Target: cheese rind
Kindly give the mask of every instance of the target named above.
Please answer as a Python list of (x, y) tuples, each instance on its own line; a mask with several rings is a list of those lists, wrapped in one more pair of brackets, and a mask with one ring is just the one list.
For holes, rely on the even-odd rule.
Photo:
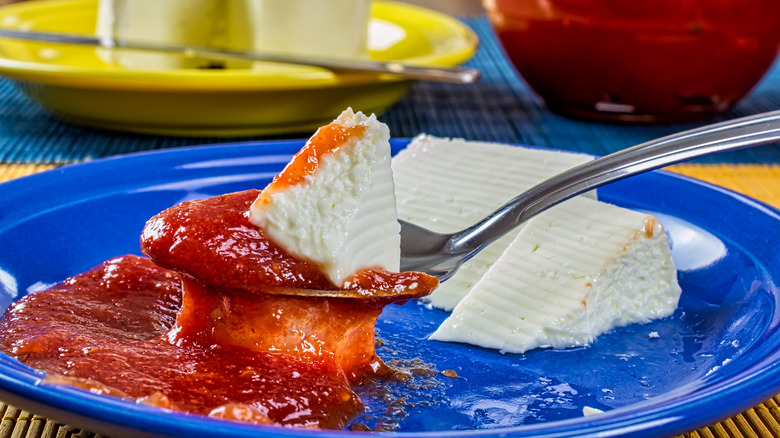
[[(393, 158), (392, 164), (396, 187), (399, 218), (438, 232), (446, 233), (458, 231), (477, 222), (511, 199), (539, 182), (565, 170), (594, 159), (590, 155), (453, 139), (447, 139), (421, 134)], [(456, 273), (424, 300), (441, 309), (452, 310), (497, 259), (518, 233), (518, 229), (498, 240), (467, 261)]]
[(588, 345), (598, 336), (616, 327), (634, 323), (641, 323), (671, 315), (676, 309), (681, 292), (667, 237), (660, 223), (651, 216), (579, 196), (566, 202), (530, 220), (502, 256), (454, 309), (452, 313), (431, 336), (433, 340), (468, 343), (511, 353), (522, 353), (537, 347), (565, 348)]
[(399, 271), (400, 255), (400, 227), (397, 221), (393, 178), (390, 165), (389, 129), (373, 115), (369, 117), (348, 109), (333, 122), (346, 127), (361, 125), (367, 128), (360, 136), (350, 138), (333, 152), (322, 156), (314, 173), (305, 176), (303, 182), (278, 190), (267, 188), (261, 196), (270, 196), (270, 202), (255, 202), (250, 209), (250, 222), (261, 228), (266, 235), (292, 255), (316, 263), (336, 286), (342, 286), (345, 280), (361, 269), (378, 267), (395, 272)]

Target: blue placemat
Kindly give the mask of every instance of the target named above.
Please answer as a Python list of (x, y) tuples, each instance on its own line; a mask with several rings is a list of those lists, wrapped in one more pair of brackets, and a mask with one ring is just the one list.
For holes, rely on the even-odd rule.
[[(435, 135), (481, 140), (537, 145), (591, 153), (601, 155), (658, 137), (706, 123), (636, 125), (573, 120), (550, 112), (517, 75), (504, 56), (485, 17), (462, 19), (477, 32), (481, 40), (480, 50), (469, 64), (481, 69), (484, 75), (479, 83), (469, 86), (418, 82), (404, 99), (392, 107), (381, 119), (390, 125), (393, 137), (411, 137), (423, 132)], [(257, 139), (307, 138), (310, 132), (281, 136), (244, 138), (239, 139), (148, 136), (95, 130), (58, 121), (20, 94), (9, 81), (0, 79), (0, 163), (64, 163), (124, 153), (188, 145), (209, 144)], [(732, 110), (712, 122), (780, 108), (780, 62), (757, 88)], [(702, 162), (747, 162), (780, 163), (780, 146), (774, 145), (705, 158)]]

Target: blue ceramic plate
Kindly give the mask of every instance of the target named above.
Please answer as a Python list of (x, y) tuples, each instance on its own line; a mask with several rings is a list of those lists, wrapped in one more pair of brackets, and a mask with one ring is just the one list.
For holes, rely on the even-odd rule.
[[(362, 424), (394, 427), (405, 436), (557, 436), (611, 435), (658, 436), (682, 432), (728, 417), (780, 392), (780, 334), (778, 328), (780, 214), (774, 209), (728, 191), (666, 173), (652, 172), (599, 189), (603, 200), (627, 207), (657, 213), (671, 234), (683, 292), (679, 309), (672, 317), (644, 325), (629, 326), (601, 336), (591, 347), (560, 351), (538, 350), (522, 355), (506, 355), (472, 346), (431, 342), (425, 339), (446, 315), (416, 302), (387, 308), (378, 322), (377, 335), (384, 342), (378, 352), (387, 360), (398, 359), (402, 366), (414, 366), (416, 358), (440, 371), (454, 370), (458, 378), (420, 375), (411, 382), (360, 391), (371, 411), (359, 419)], [(15, 298), (85, 270), (115, 255), (139, 252), (139, 234), (148, 217), (178, 202), (255, 187), (261, 189), (302, 145), (301, 141), (250, 143), (136, 154), (65, 167), (0, 185), (0, 307), (5, 308)], [(67, 388), (35, 385), (41, 374), (5, 356), (0, 356), (0, 399), (64, 422), (111, 435), (139, 436), (144, 433), (179, 436), (341, 436), (355, 432), (326, 432), (262, 427), (169, 412)], [(582, 416), (585, 406), (606, 411), (594, 416)], [(401, 149), (406, 142), (397, 141), (393, 148)]]

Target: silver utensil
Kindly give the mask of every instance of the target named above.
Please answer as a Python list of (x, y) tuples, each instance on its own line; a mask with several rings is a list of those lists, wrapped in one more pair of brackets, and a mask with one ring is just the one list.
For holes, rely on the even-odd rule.
[(441, 282), (451, 277), (463, 263), (490, 243), (530, 218), (563, 201), (609, 183), (665, 166), (716, 153), (772, 143), (780, 141), (780, 110), (732, 120), (678, 133), (622, 150), (571, 169), (540, 183), (516, 197), (478, 223), (464, 230), (450, 234), (440, 234), (401, 220), (401, 270), (421, 271), (437, 277)]
[(285, 63), (320, 67), (339, 72), (363, 72), (389, 74), (410, 79), (456, 83), (474, 83), (480, 78), (481, 73), (478, 69), (456, 67), (420, 66), (390, 61), (386, 62), (323, 58), (247, 51), (240, 51), (192, 46), (179, 46), (148, 42), (106, 38), (94, 36), (64, 33), (21, 31), (0, 28), (0, 37), (30, 41), (100, 47), (111, 50), (118, 49), (136, 50), (183, 55), (189, 57), (199, 57)]

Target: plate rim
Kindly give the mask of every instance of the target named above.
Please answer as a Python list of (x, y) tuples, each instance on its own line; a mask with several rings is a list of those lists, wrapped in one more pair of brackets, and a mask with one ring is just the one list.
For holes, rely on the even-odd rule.
[[(458, 431), (406, 432), (392, 433), (392, 436), (414, 437), (477, 436), (535, 436), (554, 437), (595, 435), (604, 436), (615, 436), (627, 433), (644, 436), (653, 436), (658, 433), (676, 433), (713, 423), (713, 414), (692, 420), (683, 415), (695, 407), (717, 402), (720, 409), (717, 417), (722, 419), (742, 411), (776, 394), (777, 389), (766, 390), (780, 380), (780, 350), (774, 350), (751, 362), (735, 375), (729, 375), (703, 390), (689, 394), (673, 403), (657, 406), (657, 397), (614, 409), (586, 420), (582, 417), (551, 422), (497, 429)], [(0, 183), (0, 193), (51, 178), (67, 177), (91, 172), (116, 163), (132, 167), (134, 161), (145, 161), (160, 157), (187, 162), (202, 161), (201, 156), (218, 159), (226, 154), (244, 156), (250, 151), (253, 155), (265, 155), (266, 151), (257, 147), (300, 147), (306, 139), (251, 141), (170, 148), (130, 153), (71, 164)], [(28, 368), (5, 354), (0, 354), (0, 371), (8, 371), (7, 367), (12, 365), (11, 376), (0, 372), (0, 391), (7, 394), (12, 389), (28, 391), (35, 397), (26, 397), (34, 404), (46, 403), (51, 409), (51, 418), (58, 418), (60, 410), (82, 416), (84, 411), (67, 411), (68, 407), (89, 407), (88, 413), (103, 413), (126, 419), (118, 426), (127, 427), (138, 415), (161, 412), (155, 408), (134, 406), (125, 401), (109, 399), (69, 388), (63, 388), (67, 397), (50, 397), (47, 389), (30, 383), (30, 373), (19, 368)], [(205, 426), (209, 431), (228, 430), (247, 436), (261, 432), (271, 436), (304, 436), (306, 431), (233, 423), (187, 414), (187, 425), (181, 425), (181, 413), (154, 416), (153, 424), (167, 426), (163, 431), (185, 433), (194, 431), (193, 426)], [(780, 221), (780, 209), (731, 190), (689, 177), (662, 170), (649, 172), (665, 180), (694, 185), (701, 189), (711, 191), (752, 208), (760, 207), (775, 220)], [(351, 436), (354, 432), (340, 431), (318, 431), (318, 436), (335, 437)], [(411, 139), (394, 139), (390, 142), (397, 147), (403, 147)], [(749, 356), (760, 353), (751, 348), (742, 355)], [(550, 148), (513, 144), (519, 146), (551, 150)], [(776, 328), (778, 316), (776, 308), (773, 319)], [(754, 390), (745, 398), (745, 389)], [(15, 376), (22, 376), (21, 380), (8, 380)]]

